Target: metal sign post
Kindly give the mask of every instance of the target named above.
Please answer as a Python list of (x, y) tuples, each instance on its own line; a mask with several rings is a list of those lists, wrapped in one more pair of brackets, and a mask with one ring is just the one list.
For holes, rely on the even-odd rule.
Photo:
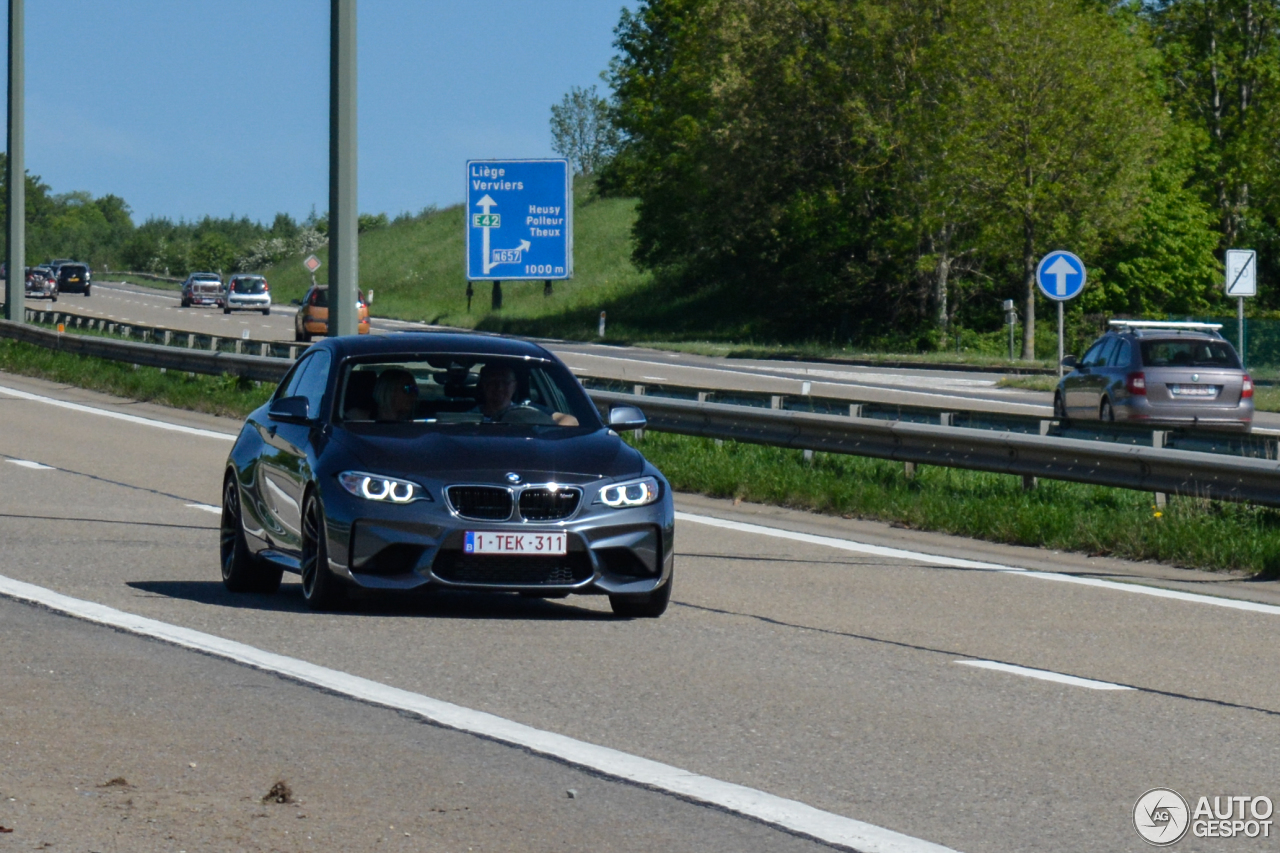
[(1058, 303), (1058, 375), (1061, 380), (1063, 374), (1064, 342), (1064, 312), (1063, 303), (1078, 296), (1084, 288), (1087, 278), (1087, 272), (1085, 266), (1078, 256), (1064, 250), (1048, 253), (1039, 263), (1036, 273), (1037, 286), (1046, 297)]
[(352, 335), (358, 332), (358, 253), (356, 75), (356, 0), (331, 0), (330, 89), (330, 126), (329, 259), (331, 265), (329, 303), (329, 335)]
[(1231, 249), (1226, 251), (1224, 261), (1226, 295), (1238, 297), (1238, 335), (1239, 355), (1243, 366), (1245, 362), (1246, 342), (1245, 338), (1244, 301), (1246, 297), (1256, 296), (1256, 252), (1252, 250)]
[(25, 319), (25, 173), (24, 159), (24, 0), (9, 0), (8, 112), (7, 165), (7, 239), (5, 319), (20, 323)]

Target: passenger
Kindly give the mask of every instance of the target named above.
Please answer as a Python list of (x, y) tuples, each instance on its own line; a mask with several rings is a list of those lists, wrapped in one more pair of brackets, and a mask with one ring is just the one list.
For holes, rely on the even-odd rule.
[(376, 420), (383, 422), (409, 422), (415, 419), (418, 400), (418, 390), (417, 383), (412, 373), (400, 368), (392, 368), (383, 371), (378, 377), (373, 390), (375, 405)]
[[(499, 362), (484, 364), (479, 375), (480, 400), (477, 408), (487, 421), (500, 422), (515, 403), (514, 399), (518, 386), (515, 370), (509, 365)], [(550, 417), (555, 424), (561, 426), (579, 426), (578, 420), (570, 414), (549, 411), (526, 401), (520, 406), (537, 409)]]

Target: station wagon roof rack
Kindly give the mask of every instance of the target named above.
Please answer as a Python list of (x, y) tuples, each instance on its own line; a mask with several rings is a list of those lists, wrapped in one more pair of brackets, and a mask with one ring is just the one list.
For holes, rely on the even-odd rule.
[(1165, 321), (1117, 320), (1110, 320), (1109, 325), (1113, 331), (1131, 331), (1137, 334), (1156, 332), (1194, 332), (1214, 334), (1220, 336), (1221, 323)]

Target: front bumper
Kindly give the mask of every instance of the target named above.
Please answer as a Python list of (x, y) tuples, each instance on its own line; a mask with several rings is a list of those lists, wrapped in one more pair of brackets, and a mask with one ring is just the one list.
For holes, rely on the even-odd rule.
[[(436, 588), (557, 594), (646, 594), (670, 578), (673, 564), (674, 507), (668, 490), (663, 499), (643, 508), (613, 510), (598, 505), (582, 507), (566, 521), (489, 523), (459, 518), (441, 502), (420, 501), (406, 506), (385, 505), (356, 498), (335, 487), (325, 497), (331, 570), (355, 584), (369, 589), (402, 590)], [(466, 554), (461, 547), (467, 530), (515, 532), (565, 532), (568, 552), (562, 557)]]

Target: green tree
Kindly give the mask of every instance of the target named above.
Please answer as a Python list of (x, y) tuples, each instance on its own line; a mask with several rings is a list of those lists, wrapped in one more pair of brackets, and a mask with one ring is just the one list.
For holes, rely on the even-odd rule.
[(618, 134), (610, 120), (608, 103), (597, 94), (596, 85), (585, 89), (575, 86), (564, 96), (560, 104), (551, 106), (552, 149), (567, 159), (576, 174), (592, 175), (613, 156), (618, 146)]
[(1024, 302), (1023, 359), (1035, 358), (1036, 270), (1040, 255), (1056, 246), (1069, 246), (1086, 258), (1103, 244), (1105, 237), (1131, 229), (1166, 122), (1147, 67), (1152, 58), (1140, 27), (1124, 11), (1109, 12), (1071, 0), (962, 0), (956, 30), (960, 37), (950, 42), (958, 94), (950, 118), (962, 128), (951, 156), (971, 201), (969, 212), (982, 218), (987, 251), (1019, 274)]
[[(237, 255), (235, 247), (229, 239), (217, 231), (208, 231), (200, 237), (189, 253), (189, 264), (191, 269), (221, 272), (233, 270)], [(190, 270), (184, 270), (178, 274), (182, 274)]]
[(1277, 187), (1276, 151), (1280, 149), (1280, 5), (1273, 0), (1155, 0), (1153, 12), (1169, 85), (1169, 100), (1175, 112), (1201, 130), (1208, 142), (1196, 166), (1194, 182), (1217, 209), (1221, 248), (1236, 246), (1261, 186), (1270, 197), (1266, 200), (1274, 206)]

